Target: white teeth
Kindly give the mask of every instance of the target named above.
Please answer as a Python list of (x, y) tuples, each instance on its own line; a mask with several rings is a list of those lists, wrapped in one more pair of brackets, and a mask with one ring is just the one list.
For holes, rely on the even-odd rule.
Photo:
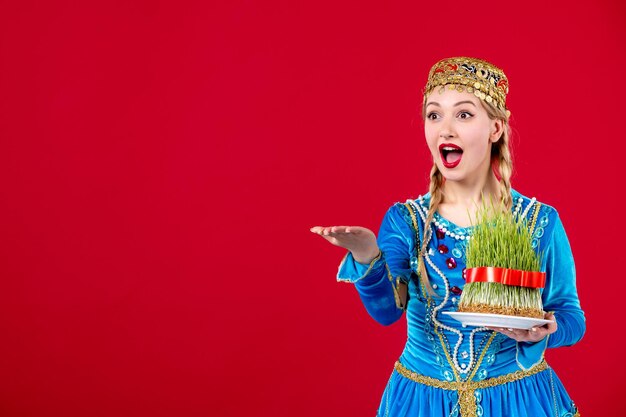
[(459, 150), (459, 151), (462, 149), (450, 147), (444, 147), (441, 149), (448, 151), (455, 151)]

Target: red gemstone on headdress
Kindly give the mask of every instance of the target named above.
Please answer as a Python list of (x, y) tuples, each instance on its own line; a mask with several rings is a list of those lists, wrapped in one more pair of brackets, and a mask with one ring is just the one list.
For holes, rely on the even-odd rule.
[(447, 246), (443, 244), (441, 244), (438, 246), (438, 250), (440, 254), (444, 254), (448, 253), (449, 250)]
[(454, 258), (449, 258), (446, 260), (446, 264), (449, 269), (454, 269), (457, 265), (457, 264)]
[(462, 289), (457, 286), (452, 286), (450, 290), (455, 295), (460, 295), (462, 293)]
[(445, 237), (445, 233), (444, 231), (440, 229), (436, 229), (436, 235), (438, 239), (443, 239)]
[(443, 73), (444, 71), (444, 69), (440, 67), (436, 69), (435, 70), (434, 72), (435, 74), (439, 73)]
[(447, 64), (448, 69), (452, 71), (457, 71), (458, 69), (458, 65), (456, 64)]

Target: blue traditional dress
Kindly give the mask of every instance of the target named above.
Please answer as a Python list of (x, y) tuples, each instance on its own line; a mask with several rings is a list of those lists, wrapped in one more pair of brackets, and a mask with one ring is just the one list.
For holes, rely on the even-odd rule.
[[(435, 213), (431, 237), (427, 243), (425, 266), (436, 296), (430, 296), (420, 284), (417, 274), (418, 255), (430, 199), (429, 193), (415, 200), (394, 204), (384, 216), (377, 239), (382, 253), (368, 265), (360, 264), (348, 252), (340, 264), (337, 279), (354, 284), (369, 314), (384, 326), (398, 320), (406, 310), (407, 316), (408, 339), (386, 387), (377, 413), (379, 417), (413, 416), (516, 417), (579, 416), (578, 411), (556, 374), (544, 361), (545, 349), (571, 345), (581, 340), (586, 328), (576, 289), (574, 262), (568, 240), (557, 210), (512, 190), (513, 213), (526, 219), (533, 238), (532, 244), (538, 253), (543, 252), (541, 271), (546, 272), (546, 284), (542, 292), (543, 310), (554, 312), (559, 330), (537, 343), (519, 342), (484, 327), (464, 326), (443, 312), (456, 310), (465, 282), (462, 276), (466, 243), (472, 234), (472, 227), (459, 227)], [(396, 288), (401, 282), (408, 286), (408, 301), (406, 307), (401, 305)]]

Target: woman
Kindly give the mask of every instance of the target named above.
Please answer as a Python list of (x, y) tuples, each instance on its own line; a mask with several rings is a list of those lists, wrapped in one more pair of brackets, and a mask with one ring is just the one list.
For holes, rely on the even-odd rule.
[[(511, 188), (512, 163), (509, 148), (509, 112), (504, 105), (509, 83), (502, 70), (485, 61), (466, 56), (440, 60), (431, 68), (424, 93), (423, 114), (426, 141), (433, 158), (429, 192), (415, 200), (393, 204), (384, 217), (377, 237), (368, 229), (356, 226), (313, 227), (311, 231), (349, 251), (340, 264), (337, 280), (353, 283), (370, 315), (384, 326), (394, 323), (407, 311), (408, 339), (385, 390), (377, 415), (382, 416), (578, 416), (578, 411), (557, 376), (544, 360), (545, 349), (578, 343), (585, 331), (585, 319), (576, 292), (574, 263), (568, 240), (556, 209), (526, 197)], [(542, 300), (549, 324), (528, 330), (464, 326), (441, 312), (455, 311), (464, 286), (465, 247), (472, 234), (470, 220), (484, 201), (499, 201), (516, 216), (527, 219), (536, 252), (542, 253), (542, 271), (546, 272), (546, 285), (542, 292)]]

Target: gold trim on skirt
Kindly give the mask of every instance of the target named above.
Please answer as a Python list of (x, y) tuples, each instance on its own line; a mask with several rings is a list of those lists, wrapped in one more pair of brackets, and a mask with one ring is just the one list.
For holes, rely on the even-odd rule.
[(492, 387), (523, 379), (524, 378), (538, 373), (550, 368), (544, 359), (538, 364), (529, 370), (523, 371), (518, 371), (500, 376), (477, 381), (449, 381), (441, 380), (419, 374), (408, 369), (397, 360), (394, 367), (397, 372), (404, 377), (416, 382), (429, 386), (447, 390), (457, 391), (459, 400), (460, 414), (463, 417), (473, 417), (477, 416), (477, 407), (475, 397), (475, 390)]

